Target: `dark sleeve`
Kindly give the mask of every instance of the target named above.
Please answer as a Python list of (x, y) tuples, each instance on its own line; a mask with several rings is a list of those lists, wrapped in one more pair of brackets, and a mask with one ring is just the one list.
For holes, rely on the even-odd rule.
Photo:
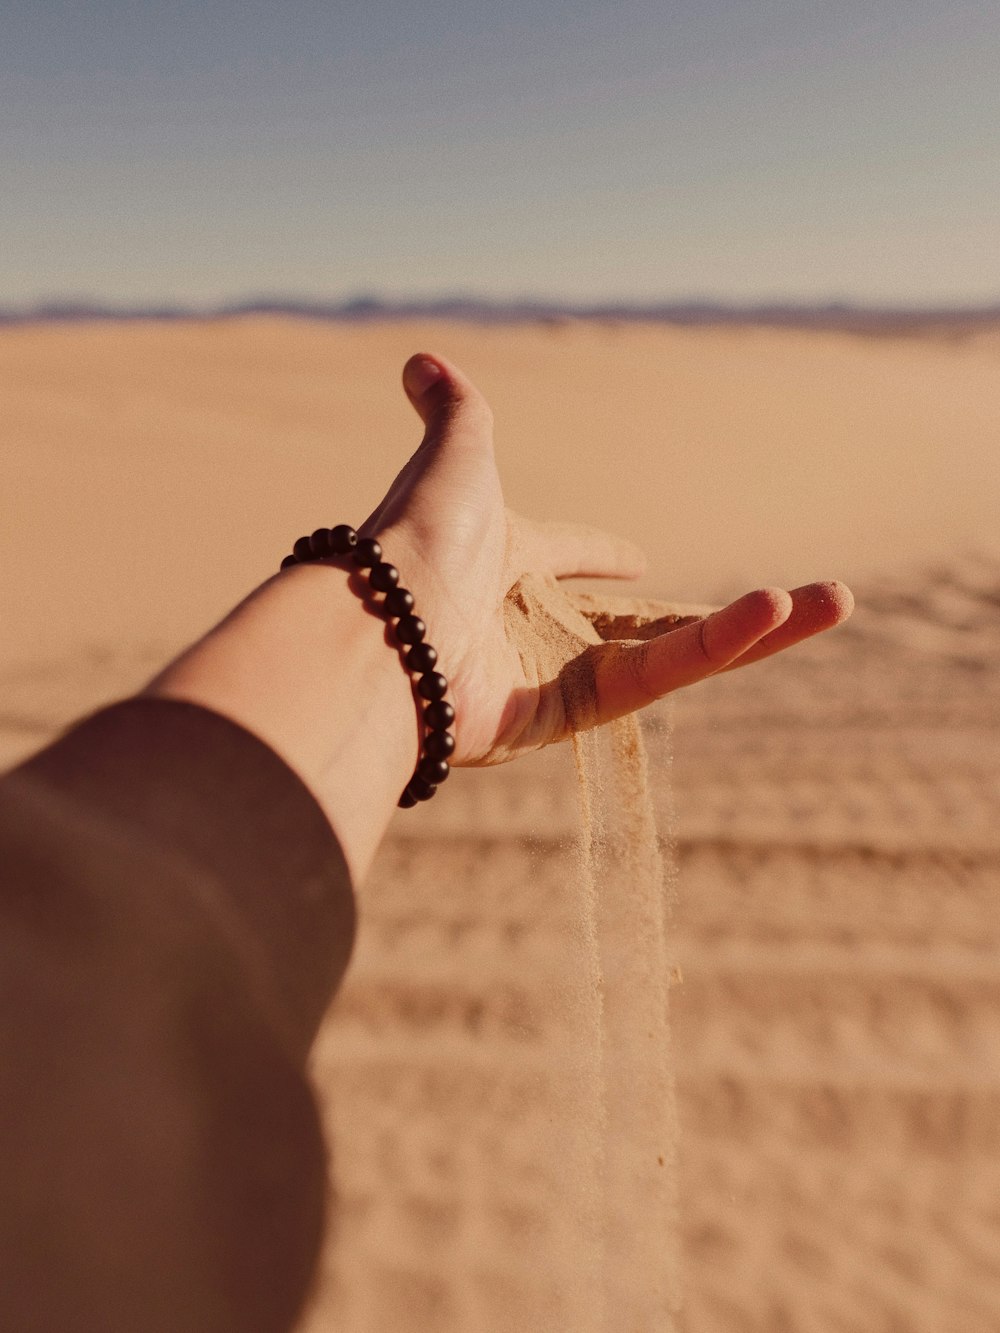
[(308, 1047), (348, 961), (354, 934), (354, 903), (343, 854), (321, 810), (298, 778), (268, 747), (238, 726), (210, 711), (177, 701), (136, 699), (106, 709), (0, 780), (0, 1299), (4, 1326), (26, 1333), (92, 1329), (120, 1333), (250, 1333), (291, 1329), (306, 1296), (323, 1229), (327, 1191), (325, 1155), (317, 1110), (304, 1070)]

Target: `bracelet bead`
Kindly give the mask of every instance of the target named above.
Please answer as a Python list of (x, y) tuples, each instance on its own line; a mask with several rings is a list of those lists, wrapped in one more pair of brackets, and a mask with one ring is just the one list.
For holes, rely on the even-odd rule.
[(411, 612), (400, 618), (396, 628), (396, 635), (400, 642), (406, 644), (415, 644), (420, 642), (424, 639), (426, 632), (426, 625), (420, 617)]
[(381, 560), (382, 549), (379, 543), (373, 538), (360, 538), (357, 542), (352, 553), (352, 558), (357, 567), (364, 568), (374, 566)]
[(297, 539), (293, 547), (293, 554), (298, 562), (307, 562), (313, 558), (310, 539), (307, 535)]
[(448, 778), (450, 771), (450, 766), (445, 759), (436, 759), (426, 755), (417, 762), (416, 774), (425, 781), (437, 786)]
[(313, 532), (309, 539), (311, 555), (315, 558), (321, 558), (329, 554), (329, 544), (330, 530), (326, 528), (320, 528)]
[(372, 566), (369, 572), (369, 582), (371, 587), (377, 591), (388, 592), (397, 585), (400, 577), (398, 569), (389, 562), (380, 561)]
[(415, 774), (411, 779), (407, 786), (406, 791), (414, 797), (416, 801), (422, 801), (429, 800), (436, 792), (436, 784), (430, 783), (423, 779), (419, 775)]
[(329, 531), (329, 550), (332, 555), (342, 555), (347, 554), (355, 548), (358, 542), (357, 532), (347, 524), (339, 524)]
[(293, 553), (285, 556), (281, 562), (280, 568), (281, 572), (290, 567), (299, 563), (297, 558)]
[(386, 594), (383, 604), (384, 612), (393, 617), (400, 618), (412, 611), (414, 606), (414, 599), (412, 594), (408, 589), (397, 586)]
[(426, 699), (433, 701), (439, 701), (448, 690), (448, 681), (441, 672), (431, 671), (420, 676), (417, 687), (420, 694)]
[(425, 642), (421, 642), (412, 646), (405, 655), (405, 662), (409, 670), (416, 673), (423, 673), (434, 668), (438, 659), (437, 651), (430, 645)]
[(427, 706), (424, 710), (424, 719), (429, 728), (438, 731), (445, 731), (455, 720), (455, 711), (451, 704), (442, 699), (438, 699)]
[(426, 735), (424, 741), (425, 754), (435, 759), (448, 759), (455, 749), (455, 738), (451, 732), (431, 730)]

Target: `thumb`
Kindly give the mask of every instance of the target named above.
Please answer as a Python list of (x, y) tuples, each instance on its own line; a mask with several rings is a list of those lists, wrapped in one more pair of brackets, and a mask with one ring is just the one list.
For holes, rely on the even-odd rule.
[(449, 446), (458, 445), (492, 449), (493, 431), (493, 416), (485, 397), (460, 370), (441, 357), (418, 353), (409, 359), (403, 369), (403, 386), (411, 403), (425, 424), (423, 447)]

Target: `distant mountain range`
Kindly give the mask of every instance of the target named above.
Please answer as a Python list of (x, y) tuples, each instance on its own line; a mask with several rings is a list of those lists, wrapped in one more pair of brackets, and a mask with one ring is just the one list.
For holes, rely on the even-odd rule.
[(806, 304), (779, 303), (735, 304), (700, 301), (636, 303), (622, 302), (579, 304), (529, 299), (508, 301), (461, 296), (396, 301), (366, 296), (343, 301), (272, 298), (252, 298), (207, 308), (181, 304), (123, 306), (93, 301), (50, 301), (29, 306), (0, 308), (0, 325), (102, 321), (201, 321), (265, 315), (351, 323), (438, 319), (485, 324), (556, 323), (579, 320), (612, 323), (655, 323), (678, 326), (751, 326), (842, 331), (878, 335), (943, 333), (957, 336), (1000, 325), (1000, 306), (899, 308), (855, 305), (848, 303)]

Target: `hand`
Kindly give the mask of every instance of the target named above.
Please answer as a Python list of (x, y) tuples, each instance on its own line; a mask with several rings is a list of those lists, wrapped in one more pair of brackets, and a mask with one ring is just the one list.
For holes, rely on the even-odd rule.
[(425, 425), (424, 440), (361, 531), (377, 537), (413, 592), (449, 683), (457, 716), (455, 764), (494, 764), (629, 713), (674, 690), (719, 672), (760, 660), (847, 619), (854, 602), (848, 589), (837, 582), (811, 584), (790, 592), (772, 588), (753, 591), (719, 611), (648, 602), (640, 605), (556, 590), (554, 582), (576, 576), (628, 579), (643, 573), (644, 557), (629, 541), (582, 526), (531, 521), (505, 509), (493, 451), (492, 416), (484, 397), (458, 369), (440, 357), (417, 355), (403, 369), (404, 388)]
[[(631, 543), (580, 526), (534, 522), (506, 511), (493, 458), (491, 414), (483, 398), (460, 372), (440, 358), (416, 356), (404, 368), (404, 385), (425, 426), (424, 440), (361, 531), (378, 537), (390, 562), (397, 564), (440, 655), (456, 714), (456, 764), (494, 764), (630, 712), (683, 685), (781, 650), (844, 619), (851, 609), (850, 593), (838, 584), (814, 584), (790, 594), (775, 588), (752, 592), (720, 611), (598, 598), (568, 591), (561, 580), (577, 575), (629, 578), (642, 573), (644, 558)], [(145, 692), (212, 708), (256, 734), (284, 758), (310, 788), (337, 832), (356, 885), (361, 884), (418, 757), (421, 730), (408, 677), (393, 651), (382, 617), (369, 610), (344, 578), (313, 561), (271, 578), (159, 674)]]

